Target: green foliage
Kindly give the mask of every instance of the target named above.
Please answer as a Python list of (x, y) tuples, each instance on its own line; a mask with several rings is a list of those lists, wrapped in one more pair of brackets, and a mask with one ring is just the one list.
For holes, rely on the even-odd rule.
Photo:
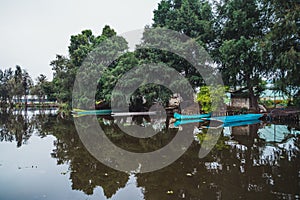
[[(50, 94), (54, 91), (54, 95), (60, 103), (61, 102), (66, 103), (70, 106), (72, 99), (72, 93), (73, 87), (77, 72), (89, 54), (93, 51), (91, 56), (95, 55), (108, 60), (113, 56), (117, 55), (120, 52), (124, 52), (128, 48), (127, 43), (123, 38), (116, 36), (116, 32), (108, 26), (105, 26), (102, 31), (102, 34), (99, 36), (94, 36), (91, 30), (83, 30), (80, 34), (71, 36), (69, 48), (69, 58), (59, 55), (58, 54), (55, 60), (51, 62), (51, 66), (54, 71), (53, 85), (45, 85), (45, 90), (46, 88)], [(104, 99), (109, 99), (108, 92), (117, 80), (117, 77), (112, 77), (110, 72), (105, 72), (105, 76), (104, 81), (100, 82), (99, 92), (96, 94), (97, 100)], [(102, 66), (108, 64), (104, 62), (107, 60), (102, 60), (101, 63), (93, 63), (90, 69), (95, 70), (100, 70)], [(98, 45), (102, 42), (106, 42), (110, 47), (106, 49), (102, 49)], [(90, 73), (94, 74), (92, 70), (88, 74), (81, 74), (83, 79), (89, 80), (90, 79), (89, 75)], [(88, 100), (81, 97), (75, 99), (83, 104)], [(115, 35), (114, 40), (116, 41), (106, 39)], [(116, 67), (113, 63), (112, 68)], [(113, 78), (113, 80), (108, 80), (109, 78)], [(95, 60), (99, 60), (97, 57)], [(103, 83), (106, 84), (103, 87)]]
[(31, 88), (30, 93), (33, 95), (37, 95), (39, 99), (40, 104), (41, 102), (44, 103), (45, 99), (46, 95), (47, 96), (47, 100), (51, 101), (55, 101), (56, 99), (54, 93), (55, 93), (54, 89), (53, 82), (51, 82), (47, 81), (47, 79), (45, 75), (42, 74), (41, 73), (37, 79), (37, 83)]
[(225, 103), (228, 101), (228, 97), (226, 96), (225, 92), (228, 88), (227, 87), (219, 86), (215, 87), (209, 86), (203, 86), (199, 88), (201, 89), (197, 95), (197, 102), (199, 102), (201, 106), (201, 110), (207, 113), (214, 111), (216, 111), (219, 106)]
[(29, 93), (31, 86), (32, 88), (33, 82), (27, 71), (23, 69), (19, 66), (17, 65), (14, 71), (10, 68), (6, 70), (2, 71), (0, 69), (0, 78), (1, 104), (4, 105), (8, 102), (11, 106), (13, 102), (12, 101), (14, 97), (18, 102), (21, 102), (21, 97), (24, 96), (26, 97)]
[(300, 108), (300, 95), (299, 94), (295, 96), (294, 102), (295, 106), (298, 106), (296, 107)]
[(276, 87), (290, 98), (295, 97), (300, 90), (300, 80), (298, 75), (300, 66), (299, 60), (300, 60), (300, 34), (300, 5), (298, 1), (290, 1), (274, 0), (270, 2), (265, 1), (270, 11), (269, 17), (270, 27), (270, 32), (266, 38), (266, 48), (270, 56), (266, 57), (269, 60), (270, 64), (273, 68), (275, 80)]
[(236, 0), (228, 1), (224, 0), (217, 3), (218, 12), (217, 21), (219, 29), (218, 32), (218, 46), (215, 52), (215, 58), (219, 61), (221, 70), (225, 84), (232, 86), (237, 86), (246, 85), (249, 92), (250, 102), (250, 106), (255, 109), (258, 109), (257, 98), (258, 94), (255, 94), (254, 89), (260, 85), (260, 80), (266, 76), (269, 71), (269, 68), (263, 57), (263, 49), (262, 45), (264, 41), (264, 37), (266, 33), (267, 28), (263, 21), (264, 16), (259, 3), (255, 0), (244, 1)]
[[(195, 0), (184, 0), (180, 1), (174, 0), (162, 0), (159, 4), (157, 10), (154, 11), (154, 20), (153, 27), (162, 27), (177, 31), (177, 32), (182, 33), (192, 38), (207, 50), (209, 51), (213, 45), (215, 37), (213, 29), (213, 24), (214, 22), (211, 5), (207, 1)], [(204, 84), (201, 76), (191, 64), (184, 59), (171, 53), (155, 49), (149, 50), (138, 50), (137, 52), (138, 58), (144, 59), (150, 62), (155, 62), (157, 63), (162, 62), (175, 69), (186, 77), (192, 86), (196, 88)], [(155, 41), (164, 41), (168, 46), (169, 38), (164, 38), (159, 34), (148, 34), (147, 27), (143, 35), (143, 45)], [(188, 48), (183, 50), (187, 52), (191, 47), (187, 44)], [(178, 46), (178, 50), (182, 52), (182, 47)]]
[(118, 80), (127, 72), (134, 67), (138, 65), (138, 60), (135, 56), (134, 53), (129, 52), (125, 54), (124, 53), (118, 60), (114, 66), (110, 66), (107, 70), (104, 71), (99, 81), (98, 89), (96, 95), (96, 100), (104, 100), (108, 102), (110, 102), (111, 98), (111, 93), (113, 90)]
[(154, 22), (153, 27), (163, 27), (177, 31), (185, 34), (190, 37), (195, 38), (202, 44), (206, 47), (214, 40), (213, 24), (214, 22), (211, 5), (208, 1), (196, 0), (183, 0), (179, 1), (173, 0), (163, 0), (158, 4), (158, 9), (154, 11)]
[(1, 102), (2, 106), (4, 103), (5, 105), (7, 101), (10, 103), (13, 95), (13, 82), (14, 84), (13, 77), (13, 72), (11, 68), (8, 69), (4, 70), (5, 71), (0, 70), (0, 86)]
[(260, 104), (264, 105), (268, 108), (274, 107), (274, 101), (272, 100), (264, 100), (260, 101)]

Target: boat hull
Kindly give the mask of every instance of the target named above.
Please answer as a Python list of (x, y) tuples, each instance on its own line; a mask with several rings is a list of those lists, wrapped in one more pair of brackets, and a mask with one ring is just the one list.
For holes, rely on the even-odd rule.
[(174, 118), (178, 120), (192, 119), (196, 119), (207, 118), (211, 116), (211, 114), (204, 114), (188, 115), (182, 115), (178, 113), (174, 113)]
[(258, 120), (259, 119), (264, 115), (262, 114), (244, 114), (240, 115), (226, 116), (215, 117), (205, 118), (204, 118), (205, 120), (214, 121), (219, 121), (225, 123), (241, 122), (246, 121)]

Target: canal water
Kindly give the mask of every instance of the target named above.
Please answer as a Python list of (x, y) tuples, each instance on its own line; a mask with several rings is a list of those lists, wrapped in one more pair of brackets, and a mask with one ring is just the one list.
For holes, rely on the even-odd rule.
[[(222, 128), (222, 134), (214, 148), (206, 157), (200, 159), (198, 155), (201, 143), (209, 137), (205, 137), (205, 129), (200, 130), (192, 144), (180, 158), (168, 166), (159, 170), (143, 174), (121, 172), (110, 168), (95, 159), (86, 149), (79, 138), (75, 128), (73, 120), (61, 119), (52, 111), (43, 111), (39, 110), (24, 112), (20, 111), (10, 112), (2, 111), (0, 115), (0, 200), (23, 200), (46, 199), (53, 200), (84, 199), (147, 200), (182, 199), (194, 200), (199, 199), (300, 199), (300, 137), (299, 124), (285, 124), (259, 123), (248, 125)], [(136, 151), (152, 151), (160, 148), (167, 144), (184, 129), (185, 125), (174, 127), (162, 122), (148, 122), (144, 120), (137, 120), (140, 126), (151, 126), (160, 133), (150, 138), (134, 138), (120, 131), (114, 121), (109, 119), (99, 119), (99, 123), (105, 130), (113, 143), (125, 149)], [(123, 126), (130, 126), (133, 121), (123, 120)], [(192, 125), (198, 127), (202, 124), (196, 123)]]

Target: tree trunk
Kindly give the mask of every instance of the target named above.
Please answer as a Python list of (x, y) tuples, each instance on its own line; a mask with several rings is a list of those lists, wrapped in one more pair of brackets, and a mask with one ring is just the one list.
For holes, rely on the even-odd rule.
[(254, 91), (252, 83), (251, 85), (251, 80), (250, 76), (247, 76), (246, 78), (248, 90), (249, 92), (249, 97), (250, 109), (255, 111), (259, 111), (258, 101), (257, 96), (256, 98)]
[(249, 92), (250, 108), (251, 110), (258, 111), (258, 100), (254, 93), (253, 87), (250, 87), (248, 88)]
[(28, 107), (27, 102), (28, 104), (27, 99), (27, 95), (26, 92), (24, 97), (25, 103), (25, 109), (27, 112), (27, 105)]

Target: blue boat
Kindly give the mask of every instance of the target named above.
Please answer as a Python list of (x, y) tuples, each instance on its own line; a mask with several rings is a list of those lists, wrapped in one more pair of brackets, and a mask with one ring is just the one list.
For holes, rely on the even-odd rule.
[(210, 113), (208, 114), (204, 114), (188, 115), (182, 115), (178, 113), (175, 112), (174, 114), (174, 118), (178, 120), (191, 119), (199, 119), (204, 118), (208, 118), (212, 115)]
[[(261, 121), (257, 119), (255, 120), (240, 121), (234, 122), (228, 122), (224, 123), (222, 122), (217, 126), (215, 126), (210, 128), (226, 127), (231, 127), (242, 126), (256, 124), (261, 123)], [(193, 119), (191, 120), (177, 120), (174, 124), (175, 128), (176, 127), (180, 125), (188, 124), (193, 123), (200, 123), (205, 121), (201, 119)], [(209, 128), (211, 127), (209, 126), (201, 126), (204, 128)]]
[(257, 120), (263, 116), (263, 114), (244, 114), (240, 115), (226, 116), (215, 117), (203, 118), (204, 120), (215, 121), (219, 121), (225, 123), (231, 123), (235, 122), (250, 121)]
[(255, 120), (240, 121), (236, 122), (225, 123), (224, 122), (223, 127), (229, 127), (242, 126), (256, 124), (262, 123), (260, 122), (262, 121), (257, 119)]
[(244, 126), (249, 125), (262, 123), (261, 122), (260, 120), (247, 120), (249, 121), (245, 121), (233, 122), (221, 123), (217, 126), (209, 126), (211, 125), (206, 126), (202, 126), (202, 128), (214, 128), (229, 127)]
[(177, 126), (186, 124), (195, 123), (204, 122), (204, 120), (200, 119), (192, 119), (190, 120), (177, 120), (174, 124), (175, 127), (177, 127)]

